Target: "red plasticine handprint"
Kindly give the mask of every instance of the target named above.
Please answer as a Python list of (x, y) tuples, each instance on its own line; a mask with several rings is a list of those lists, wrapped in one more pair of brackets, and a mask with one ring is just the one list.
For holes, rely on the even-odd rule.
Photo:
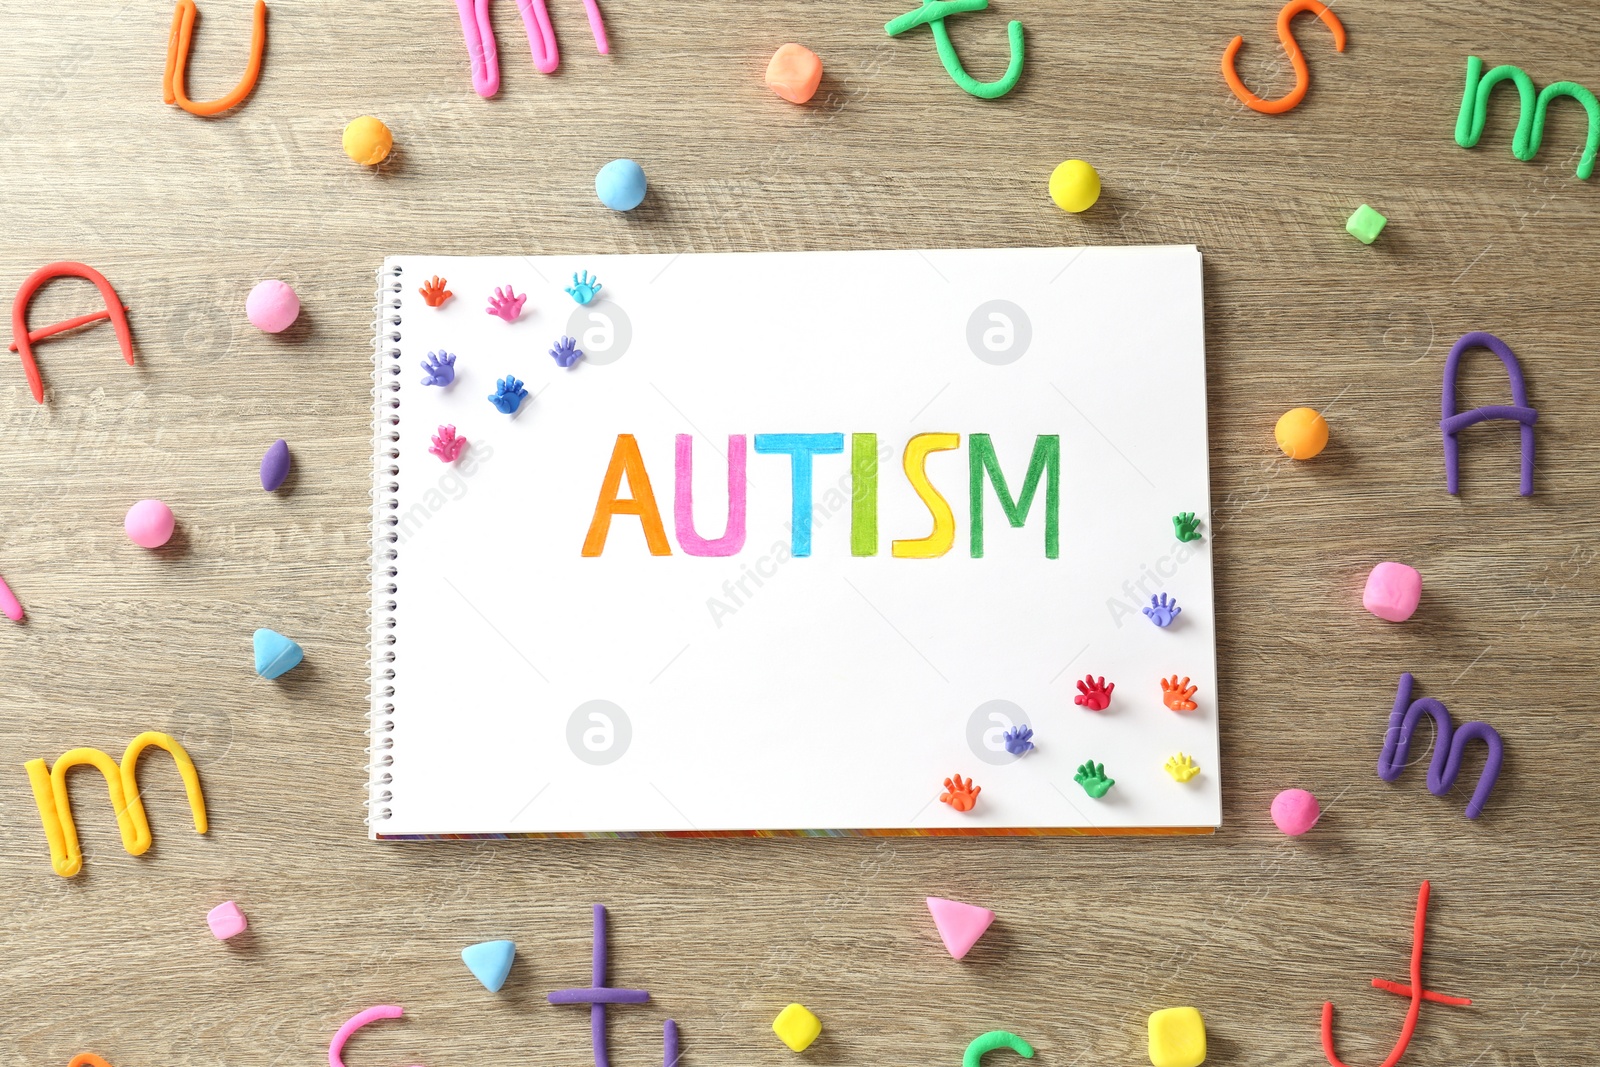
[(970, 777), (964, 781), (958, 773), (952, 778), (945, 778), (944, 783), (946, 792), (942, 793), (939, 799), (959, 812), (967, 812), (973, 809), (982, 787), (974, 786)]
[(440, 306), (453, 296), (453, 293), (445, 288), (447, 281), (435, 275), (431, 280), (420, 287), (419, 292), (428, 306), (436, 308)]
[(1196, 711), (1197, 705), (1192, 698), (1197, 691), (1197, 686), (1191, 685), (1189, 677), (1185, 676), (1180, 680), (1175, 673), (1170, 679), (1161, 679), (1161, 686), (1163, 693), (1163, 701), (1168, 708), (1175, 711)]
[(1108, 707), (1115, 687), (1114, 683), (1107, 685), (1103, 676), (1097, 679), (1089, 674), (1076, 684), (1080, 695), (1074, 697), (1074, 703), (1093, 711), (1101, 711)]

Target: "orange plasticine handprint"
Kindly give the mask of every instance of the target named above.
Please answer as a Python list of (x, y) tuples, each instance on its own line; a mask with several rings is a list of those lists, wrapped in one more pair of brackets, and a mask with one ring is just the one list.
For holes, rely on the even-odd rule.
[(1196, 711), (1197, 705), (1192, 699), (1197, 691), (1197, 686), (1191, 685), (1189, 677), (1185, 676), (1181, 681), (1175, 673), (1170, 679), (1161, 679), (1161, 686), (1163, 693), (1163, 701), (1168, 708), (1175, 711)]
[(447, 281), (435, 275), (432, 279), (419, 288), (419, 292), (428, 306), (438, 308), (454, 295), (453, 293), (445, 288)]
[(982, 787), (974, 786), (970, 777), (964, 781), (958, 773), (953, 778), (945, 778), (944, 783), (946, 791), (940, 795), (940, 801), (949, 805), (958, 812), (972, 811)]

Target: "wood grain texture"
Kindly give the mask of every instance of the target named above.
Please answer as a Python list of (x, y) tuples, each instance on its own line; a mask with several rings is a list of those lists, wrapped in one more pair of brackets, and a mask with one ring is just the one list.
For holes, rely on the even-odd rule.
[[(1142, 1062), (1145, 1013), (1190, 1002), (1206, 1013), (1213, 1064), (1315, 1065), (1320, 1002), (1336, 1001), (1341, 1052), (1355, 1066), (1382, 1061), (1405, 1005), (1366, 986), (1372, 976), (1404, 979), (1416, 885), (1434, 879), (1426, 984), (1477, 1000), (1471, 1009), (1428, 1005), (1408, 1065), (1585, 1063), (1600, 995), (1593, 747), (1600, 506), (1598, 182), (1574, 181), (1580, 109), (1559, 104), (1538, 160), (1511, 157), (1512, 102), (1497, 99), (1482, 146), (1463, 152), (1451, 139), (1467, 54), (1600, 88), (1600, 34), (1584, 4), (1340, 2), (1351, 45), (1342, 56), (1313, 19), (1296, 22), (1314, 79), (1305, 105), (1276, 119), (1242, 110), (1217, 73), (1226, 41), (1243, 33), (1242, 77), (1262, 96), (1290, 86), (1270, 4), (1005, 0), (952, 26), (975, 75), (1003, 69), (1005, 18), (1026, 22), (1029, 64), (1017, 93), (995, 104), (968, 99), (945, 76), (924, 30), (890, 42), (880, 25), (911, 4), (605, 1), (615, 53), (595, 55), (577, 0), (553, 0), (564, 63), (555, 78), (535, 74), (513, 3), (495, 5), (504, 83), (494, 101), (473, 96), (455, 10), (442, 0), (272, 0), (264, 75), (244, 107), (210, 121), (161, 106), (165, 2), (0, 8), (0, 294), (50, 259), (79, 258), (106, 272), (132, 309), (139, 366), (121, 365), (106, 327), (39, 346), (49, 404), (34, 405), (15, 359), (0, 380), (0, 567), (31, 612), (27, 625), (0, 627), (0, 977), (0, 1065), (56, 1065), (89, 1048), (119, 1066), (316, 1064), (339, 1021), (374, 1002), (406, 1005), (408, 1019), (363, 1034), (353, 1065), (588, 1063), (584, 1013), (544, 1005), (543, 994), (587, 975), (591, 902), (612, 906), (613, 980), (653, 990), (655, 1004), (612, 1013), (617, 1064), (656, 1063), (663, 1017), (681, 1021), (687, 1064), (792, 1064), (767, 1026), (785, 1002), (803, 1000), (828, 1028), (806, 1063), (954, 1064), (973, 1035), (998, 1026), (1026, 1034), (1046, 1067)], [(1177, 242), (1205, 251), (1226, 825), (1214, 839), (367, 843), (362, 833), (372, 272), (385, 253), (623, 252)], [(87, 868), (70, 882), (53, 875), (21, 762), (87, 744), (115, 751), (144, 728), (169, 730), (189, 745), (205, 780), (213, 832), (192, 834), (175, 774), (152, 758), (143, 782), (157, 844), (144, 858), (126, 857), (89, 773), (78, 787)], [(1372, 770), (1398, 673), (1408, 669), (1461, 718), (1487, 718), (1507, 737), (1507, 768), (1483, 820), (1462, 819), (1467, 789), (1436, 800), (1415, 770), (1388, 786)], [(1520, 354), (1541, 419), (1535, 497), (1517, 498), (1514, 431), (1467, 430), (1462, 498), (1445, 496), (1436, 414), (1444, 353), (1461, 332), (1495, 331)], [(202, 2), (189, 92), (204, 100), (233, 85), (247, 53), (248, 3)], [(1358, 607), (1365, 571), (1386, 557), (1416, 564), (1428, 582), (1423, 612), (1403, 627), (1381, 624)], [(961, 965), (940, 949), (920, 898), (930, 892), (994, 905), (1002, 920)], [(811, 107), (784, 105), (759, 84), (768, 55), (786, 39), (814, 47), (829, 71)], [(1300, 403), (1327, 409), (1334, 443), (1311, 465), (1279, 459), (1270, 432), (1277, 414)], [(625, 218), (597, 207), (590, 182), (601, 161), (638, 157), (653, 182), (648, 204)], [(242, 316), (247, 289), (273, 275), (298, 287), (306, 312), (287, 335), (260, 335)], [(1107, 192), (1083, 218), (1058, 213), (1044, 196), (1048, 171), (1068, 156), (1093, 161)], [(124, 541), (121, 513), (143, 495), (167, 499), (183, 524), (174, 546), (151, 555)], [(485, 995), (456, 957), (467, 942), (514, 937), (522, 953), (503, 995)], [(1288, 842), (1267, 821), (1270, 796), (1290, 784), (1315, 790), (1331, 810), (1314, 835)], [(275, 686), (250, 673), (249, 634), (270, 624), (305, 643), (307, 663)], [(381, 115), (398, 137), (393, 160), (373, 173), (342, 157), (340, 128), (359, 113)], [(255, 483), (260, 453), (279, 435), (296, 451), (291, 492), (269, 498)], [(86, 286), (58, 282), (34, 305), (35, 324), (93, 308)], [(239, 945), (212, 942), (203, 913), (238, 898), (253, 924)], [(1504, 377), (1484, 353), (1464, 373), (1464, 405), (1504, 396)], [(1362, 201), (1388, 214), (1391, 228), (1369, 249), (1341, 231)]]

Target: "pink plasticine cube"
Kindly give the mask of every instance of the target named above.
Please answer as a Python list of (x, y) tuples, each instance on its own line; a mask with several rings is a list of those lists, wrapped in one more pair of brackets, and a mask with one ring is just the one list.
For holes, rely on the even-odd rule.
[(1368, 578), (1363, 597), (1364, 607), (1376, 616), (1391, 622), (1402, 622), (1410, 618), (1418, 608), (1422, 590), (1422, 577), (1415, 568), (1396, 562), (1382, 562), (1373, 569)]
[(212, 933), (218, 940), (226, 940), (244, 931), (248, 925), (248, 920), (237, 904), (231, 900), (214, 907), (207, 915), (207, 921)]

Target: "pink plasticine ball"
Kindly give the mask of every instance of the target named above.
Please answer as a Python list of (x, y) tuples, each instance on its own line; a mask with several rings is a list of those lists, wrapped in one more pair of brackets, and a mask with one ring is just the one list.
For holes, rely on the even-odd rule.
[(147, 499), (136, 503), (127, 512), (124, 525), (126, 533), (133, 542), (148, 549), (158, 548), (167, 543), (174, 531), (175, 523), (173, 511), (161, 500)]
[(282, 332), (295, 322), (300, 311), (300, 303), (296, 293), (288, 284), (278, 280), (265, 280), (258, 283), (247, 297), (246, 314), (252, 324), (265, 332), (272, 333)]
[(1270, 810), (1273, 821), (1282, 832), (1289, 836), (1301, 836), (1313, 828), (1320, 816), (1320, 805), (1313, 794), (1305, 790), (1295, 788), (1282, 791), (1273, 800)]
[(1410, 618), (1418, 608), (1422, 591), (1422, 579), (1420, 573), (1412, 567), (1397, 562), (1382, 562), (1371, 571), (1365, 587), (1362, 603), (1369, 612), (1390, 622), (1402, 622)]

